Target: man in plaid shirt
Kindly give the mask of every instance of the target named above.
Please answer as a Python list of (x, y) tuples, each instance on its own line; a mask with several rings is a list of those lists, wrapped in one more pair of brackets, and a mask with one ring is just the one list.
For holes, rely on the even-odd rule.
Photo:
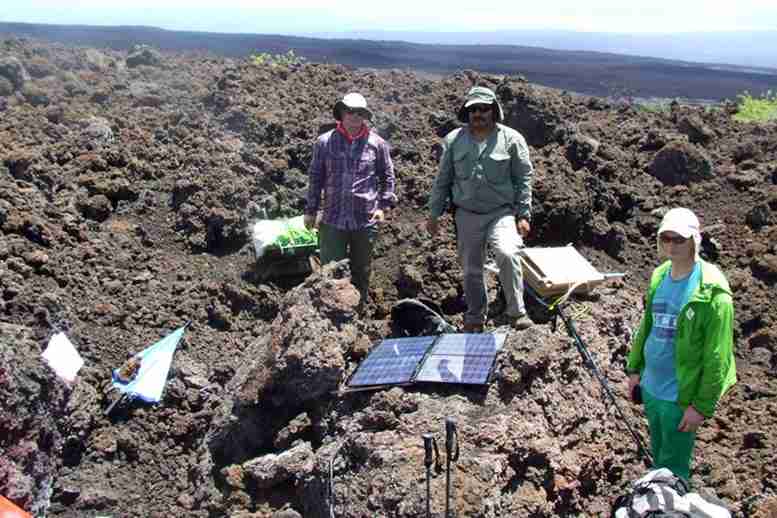
[(349, 93), (335, 104), (333, 111), (337, 127), (319, 136), (314, 146), (312, 160), (309, 167), (309, 182), (304, 219), (307, 228), (319, 227), (319, 241), (322, 264), (349, 258), (353, 283), (361, 294), (363, 304), (367, 302), (373, 246), (379, 225), (386, 220), (386, 213), (396, 203), (394, 170), (388, 143), (365, 124), (373, 118), (363, 96), (357, 93)]

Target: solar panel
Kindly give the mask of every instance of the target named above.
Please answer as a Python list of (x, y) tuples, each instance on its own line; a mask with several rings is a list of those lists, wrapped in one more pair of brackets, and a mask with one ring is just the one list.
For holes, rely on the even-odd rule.
[(437, 337), (433, 336), (389, 339), (384, 340), (368, 354), (367, 358), (360, 365), (348, 383), (349, 386), (363, 386), (406, 383), (410, 382), (417, 369), (419, 364), (426, 354), (429, 348)]
[(505, 339), (505, 335), (501, 334), (443, 334), (437, 341), (429, 354), (436, 355), (444, 354), (447, 355), (455, 355), (468, 356), (495, 355), (498, 350), (503, 346)]
[(384, 340), (372, 349), (348, 382), (349, 387), (366, 387), (382, 385), (403, 384), (419, 381), (445, 383), (478, 384), (486, 384), (494, 364), (496, 354), (502, 347), (506, 337), (502, 334), (445, 334), (438, 336), (431, 336), (389, 339)]
[(493, 366), (496, 354), (504, 344), (505, 335), (497, 334), (447, 334), (441, 336), (434, 345), (416, 378), (417, 381), (471, 384), (486, 384)]
[(390, 339), (383, 340), (377, 347), (370, 352), (367, 358), (383, 358), (388, 357), (392, 358), (400, 356), (423, 356), (427, 351), (430, 345), (435, 341), (436, 337), (432, 336), (417, 337)]
[(452, 383), (473, 384), (486, 384), (494, 361), (494, 356), (469, 357), (465, 356), (430, 356), (424, 364), (415, 381)]

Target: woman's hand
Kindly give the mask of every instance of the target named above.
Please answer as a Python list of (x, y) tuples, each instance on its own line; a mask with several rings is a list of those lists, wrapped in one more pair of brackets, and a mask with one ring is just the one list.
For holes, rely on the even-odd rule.
[(678, 431), (683, 432), (696, 432), (706, 417), (700, 413), (691, 405), (689, 404), (678, 427)]
[(631, 398), (633, 393), (634, 389), (635, 386), (639, 385), (640, 379), (640, 375), (638, 374), (631, 374), (628, 378), (628, 397)]

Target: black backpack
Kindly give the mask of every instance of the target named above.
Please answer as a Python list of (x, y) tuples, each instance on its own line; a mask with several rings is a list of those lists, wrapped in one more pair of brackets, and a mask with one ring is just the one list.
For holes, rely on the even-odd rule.
[(391, 312), (393, 326), (395, 327), (394, 332), (400, 336), (430, 336), (448, 333), (455, 333), (458, 331), (451, 325), (438, 313), (439, 308), (433, 309), (434, 303), (429, 301), (422, 302), (415, 299), (402, 299), (396, 303)]

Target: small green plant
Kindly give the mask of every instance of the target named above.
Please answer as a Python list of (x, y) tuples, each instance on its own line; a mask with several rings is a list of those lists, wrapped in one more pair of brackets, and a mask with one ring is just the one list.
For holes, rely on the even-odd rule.
[(722, 110), (723, 110), (723, 108), (721, 104), (705, 104), (703, 108), (704, 112), (707, 114), (713, 114)]
[(636, 108), (640, 111), (647, 112), (655, 114), (663, 114), (667, 115), (671, 113), (671, 100), (653, 100), (645, 102), (638, 103)]
[(769, 90), (759, 98), (752, 96), (747, 90), (738, 96), (738, 107), (737, 112), (734, 116), (734, 119), (743, 122), (761, 122), (777, 120), (777, 93)]
[(302, 65), (307, 59), (302, 56), (297, 56), (292, 48), (284, 54), (277, 54), (263, 53), (253, 54), (249, 57), (252, 63), (257, 66), (271, 66), (269, 67)]

